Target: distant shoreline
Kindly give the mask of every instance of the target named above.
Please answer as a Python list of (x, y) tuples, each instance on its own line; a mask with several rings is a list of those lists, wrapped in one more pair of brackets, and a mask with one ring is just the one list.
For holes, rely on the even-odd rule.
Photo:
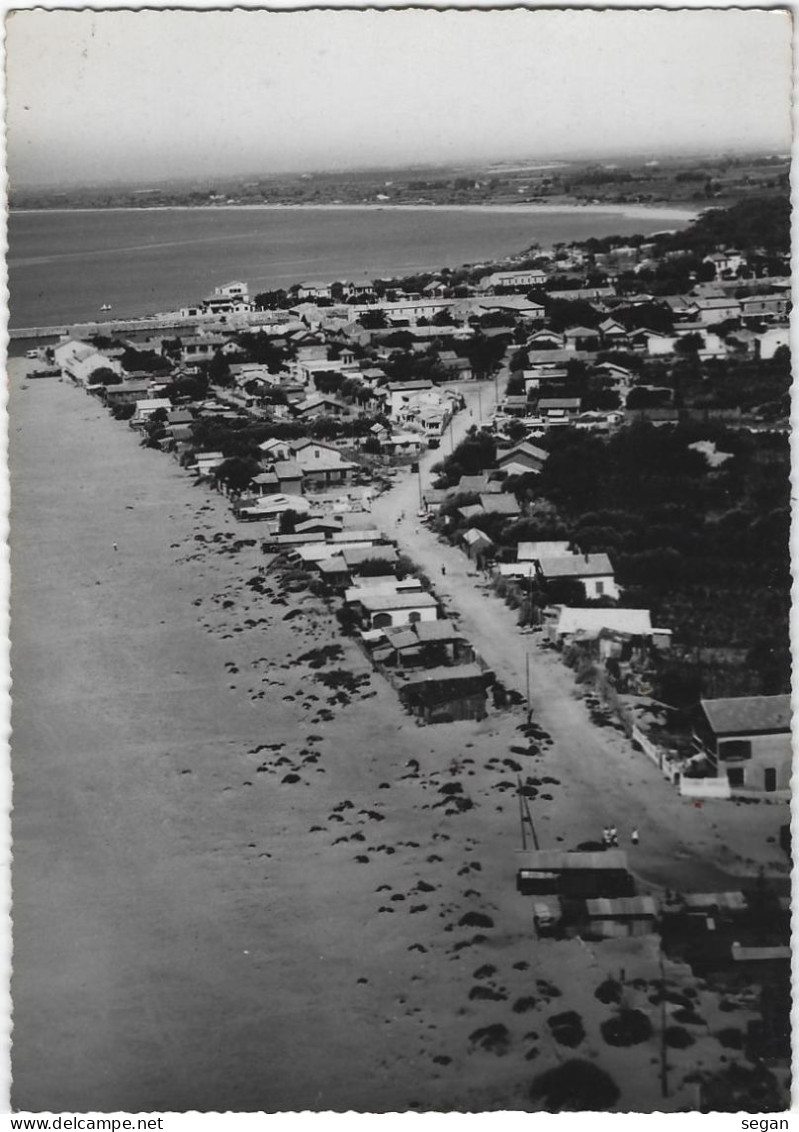
[(394, 203), (376, 204), (329, 203), (325, 204), (287, 204), (271, 203), (224, 205), (169, 205), (136, 207), (116, 206), (105, 208), (71, 208), (9, 209), (10, 215), (30, 215), (34, 214), (126, 212), (131, 213), (173, 211), (199, 212), (270, 211), (409, 211), (495, 212), (509, 214), (527, 213), (537, 215), (549, 213), (616, 214), (634, 219), (658, 218), (684, 221), (695, 218), (703, 210), (673, 207), (668, 205), (618, 204), (546, 204), (521, 202), (517, 204), (399, 204)]

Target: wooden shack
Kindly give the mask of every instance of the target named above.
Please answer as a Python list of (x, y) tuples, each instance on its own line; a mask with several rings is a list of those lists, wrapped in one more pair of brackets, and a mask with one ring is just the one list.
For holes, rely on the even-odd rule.
[(409, 675), (399, 689), (400, 698), (411, 711), (428, 723), (451, 722), (457, 720), (481, 720), (486, 716), (487, 684), (493, 681), (493, 674), (482, 669), (475, 663), (456, 666), (444, 666), (428, 669), (413, 675)]
[(651, 896), (628, 896), (615, 898), (594, 898), (585, 901), (584, 922), (591, 934), (605, 938), (616, 938), (648, 934), (656, 930), (657, 905)]
[(634, 896), (635, 892), (633, 879), (628, 870), (626, 852), (612, 849), (593, 852), (550, 850), (521, 851), (517, 853), (517, 890), (524, 895), (554, 895), (577, 898), (618, 897)]

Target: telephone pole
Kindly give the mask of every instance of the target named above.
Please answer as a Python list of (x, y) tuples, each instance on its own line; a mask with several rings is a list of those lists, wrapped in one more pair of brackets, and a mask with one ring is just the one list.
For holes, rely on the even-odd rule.
[(529, 652), (526, 655), (526, 692), (527, 714), (527, 723), (530, 724), (532, 712), (531, 704), (530, 681), (530, 657)]

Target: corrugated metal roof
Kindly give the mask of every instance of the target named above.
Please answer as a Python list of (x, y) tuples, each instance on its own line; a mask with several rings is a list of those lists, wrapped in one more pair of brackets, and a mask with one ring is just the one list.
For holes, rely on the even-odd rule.
[(462, 665), (434, 667), (408, 676), (406, 681), (407, 685), (418, 685), (430, 682), (447, 681), (472, 680), (483, 677), (484, 673), (476, 664), (466, 664)]
[(559, 850), (538, 850), (516, 851), (517, 868), (538, 871), (557, 871), (579, 869), (627, 870), (627, 855), (625, 851), (616, 849), (591, 852), (570, 852)]
[(357, 598), (368, 612), (379, 612), (385, 610), (398, 610), (420, 608), (433, 608), (438, 604), (433, 596), (425, 592), (421, 592), (385, 594), (365, 594)]
[(635, 897), (605, 898), (586, 899), (586, 907), (589, 917), (596, 918), (609, 918), (625, 916), (649, 916), (654, 917), (657, 913), (657, 907), (654, 899), (649, 896), (639, 896)]
[(652, 630), (650, 611), (641, 609), (613, 608), (606, 609), (592, 608), (578, 608), (562, 607), (557, 624), (557, 634), (571, 634), (582, 633), (589, 636), (597, 636), (603, 629), (640, 636), (651, 636)]

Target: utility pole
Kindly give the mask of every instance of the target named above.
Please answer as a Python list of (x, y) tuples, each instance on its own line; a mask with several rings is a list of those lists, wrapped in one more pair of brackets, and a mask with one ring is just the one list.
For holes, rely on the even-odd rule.
[(421, 510), (423, 507), (423, 490), (422, 486), (421, 463), (419, 460), (416, 464), (416, 468), (418, 475), (419, 504)]
[(525, 827), (525, 818), (520, 777), (517, 774), (517, 792), (519, 803), (520, 820), (523, 850), (526, 851), (527, 845)]
[(482, 397), (481, 390), (478, 385), (477, 393), (478, 395), (479, 416), (479, 420), (482, 424), (483, 417), (482, 410)]
[(454, 452), (454, 441), (452, 424), (453, 422), (453, 415), (451, 414), (449, 418), (449, 432), (451, 449), (451, 453)]
[(530, 724), (532, 711), (531, 707), (530, 692), (530, 657), (529, 652), (526, 655), (526, 691), (527, 713), (527, 723)]

